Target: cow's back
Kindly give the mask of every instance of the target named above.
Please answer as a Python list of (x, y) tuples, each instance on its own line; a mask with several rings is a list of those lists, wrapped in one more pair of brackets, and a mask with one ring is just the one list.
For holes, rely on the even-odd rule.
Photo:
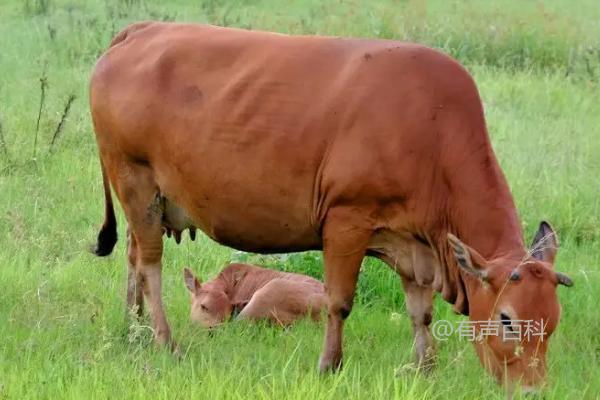
[(404, 218), (423, 219), (405, 212), (430, 194), (419, 189), (419, 182), (436, 174), (443, 140), (440, 124), (458, 109), (463, 117), (465, 104), (475, 108), (474, 118), (479, 120), (479, 98), (467, 73), (447, 56), (421, 46), (396, 42), (316, 37), (297, 37), (208, 26), (158, 23), (144, 25), (113, 45), (97, 64), (91, 88), (92, 109), (101, 153), (150, 166), (162, 195), (186, 210), (196, 224), (215, 239), (236, 248), (266, 252), (320, 249), (320, 228), (329, 208), (342, 204), (365, 205), (377, 213), (392, 203)]

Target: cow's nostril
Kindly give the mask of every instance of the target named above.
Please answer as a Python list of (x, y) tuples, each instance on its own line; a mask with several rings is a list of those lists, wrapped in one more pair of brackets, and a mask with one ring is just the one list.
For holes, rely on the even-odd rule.
[(509, 315), (503, 312), (501, 313), (500, 314), (500, 319), (503, 326), (511, 332), (514, 332), (514, 329), (512, 325), (512, 321)]

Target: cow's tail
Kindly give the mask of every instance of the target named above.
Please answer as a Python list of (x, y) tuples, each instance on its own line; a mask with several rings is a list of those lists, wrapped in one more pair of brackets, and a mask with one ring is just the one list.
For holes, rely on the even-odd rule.
[(103, 182), (105, 201), (105, 218), (101, 229), (98, 235), (96, 243), (92, 250), (95, 255), (103, 257), (109, 255), (112, 251), (117, 241), (117, 223), (114, 210), (110, 184), (102, 158), (100, 160)]

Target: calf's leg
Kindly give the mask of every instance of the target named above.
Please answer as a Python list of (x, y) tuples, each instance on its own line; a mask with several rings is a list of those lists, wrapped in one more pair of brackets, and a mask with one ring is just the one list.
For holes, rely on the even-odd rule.
[(325, 274), (325, 284), (328, 301), (328, 315), (323, 349), (320, 357), (319, 368), (322, 373), (331, 370), (338, 370), (342, 364), (342, 345), (344, 320), (348, 317), (352, 309), (356, 285), (361, 265), (372, 231), (366, 228), (359, 223), (353, 222), (353, 213), (335, 212), (329, 211), (323, 229), (323, 247)]
[(258, 290), (254, 294), (249, 302), (239, 314), (237, 319), (247, 319), (256, 320), (267, 319), (274, 323), (284, 326), (290, 325), (296, 320), (305, 316), (320, 312), (320, 310), (313, 310), (313, 307), (321, 307), (318, 301), (314, 301), (317, 294), (313, 286), (304, 282), (300, 282), (287, 279), (274, 279)]
[(293, 304), (295, 300), (296, 293), (290, 291), (289, 285), (282, 279), (276, 279), (269, 282), (260, 289), (256, 291), (248, 303), (239, 314), (237, 319), (257, 320), (268, 320), (276, 324), (285, 326), (290, 324), (298, 317), (294, 315)]
[(429, 328), (432, 318), (433, 288), (420, 286), (416, 283), (402, 277), (402, 283), (405, 294), (406, 307), (412, 322), (416, 361), (418, 367), (426, 371), (430, 370), (435, 364), (435, 352), (434, 343)]

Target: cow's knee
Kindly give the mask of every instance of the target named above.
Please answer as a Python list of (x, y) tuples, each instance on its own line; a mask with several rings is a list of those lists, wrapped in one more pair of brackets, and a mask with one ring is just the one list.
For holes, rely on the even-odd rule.
[(422, 324), (426, 326), (428, 328), (432, 321), (432, 312), (430, 308), (429, 310), (425, 312), (422, 316)]
[(350, 295), (346, 298), (333, 298), (329, 300), (328, 311), (331, 316), (338, 317), (342, 320), (347, 319), (352, 311), (353, 307), (353, 299)]

